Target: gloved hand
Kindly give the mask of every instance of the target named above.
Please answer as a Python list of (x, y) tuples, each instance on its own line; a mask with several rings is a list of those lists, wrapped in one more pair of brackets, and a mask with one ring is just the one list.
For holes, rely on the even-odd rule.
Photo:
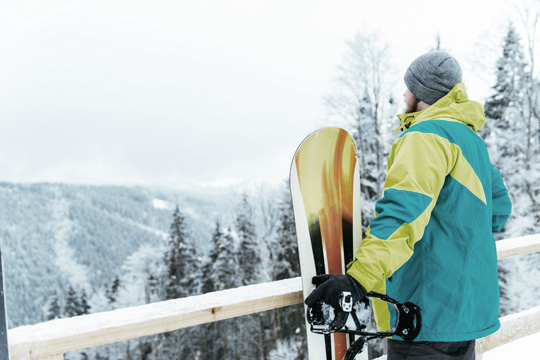
[(319, 300), (330, 305), (335, 309), (340, 309), (339, 299), (342, 292), (345, 291), (352, 293), (353, 304), (362, 299), (367, 293), (363, 286), (350, 275), (326, 274), (322, 275), (318, 275), (312, 278), (312, 284), (318, 285), (305, 300), (306, 306), (311, 306)]
[(326, 303), (334, 308), (334, 318), (329, 326), (330, 329), (338, 331), (344, 327), (350, 312), (343, 311), (339, 302), (341, 294), (345, 291), (350, 293), (352, 297), (352, 305), (366, 296), (366, 291), (361, 284), (349, 275), (325, 274), (316, 276), (312, 278), (312, 283), (317, 286), (305, 300), (305, 304), (310, 308), (319, 301)]

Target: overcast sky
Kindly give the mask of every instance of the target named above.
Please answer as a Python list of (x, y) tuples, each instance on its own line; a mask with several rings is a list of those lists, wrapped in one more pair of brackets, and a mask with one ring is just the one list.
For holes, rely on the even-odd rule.
[[(485, 97), (489, 89), (489, 76), (470, 66), (470, 59), (482, 54), (484, 45), (499, 46), (506, 24), (509, 6), (501, 6), (502, 0), (477, 1), (469, 0), (446, 1), (258, 0), (233, 1), (217, 0), (126, 1), (110, 0), (27, 0), (3, 2), (0, 6), (0, 156), (0, 181), (31, 182), (35, 181), (110, 184), (146, 184), (182, 187), (231, 183), (239, 181), (279, 181), (287, 178), (291, 159), (296, 147), (308, 133), (329, 123), (323, 97), (331, 92), (337, 66), (347, 49), (345, 41), (353, 38), (356, 31), (378, 27), (384, 31), (384, 41), (389, 42), (398, 73), (402, 73), (414, 58), (434, 46), (436, 34), (440, 33), (443, 47), (450, 50), (461, 63), (471, 99)], [(401, 94), (405, 89), (400, 76), (395, 89)]]

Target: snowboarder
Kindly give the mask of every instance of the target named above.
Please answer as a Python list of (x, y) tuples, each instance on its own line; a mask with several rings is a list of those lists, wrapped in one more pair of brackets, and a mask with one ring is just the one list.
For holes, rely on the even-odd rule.
[[(422, 330), (413, 342), (400, 341), (397, 337), (388, 340), (388, 360), (409, 359), (475, 359), (475, 340), (495, 332), (501, 326), (498, 319), (500, 295), (499, 291), (496, 247), (492, 233), (500, 232), (511, 211), (511, 203), (500, 173), (490, 162), (485, 143), (476, 132), (484, 126), (485, 118), (482, 105), (468, 99), (460, 67), (456, 59), (446, 52), (434, 51), (420, 56), (411, 63), (404, 77), (407, 89), (404, 94), (406, 109), (404, 114), (399, 115), (401, 135), (393, 144), (389, 157), (383, 196), (376, 204), (376, 216), (371, 223), (353, 261), (347, 265), (347, 274), (316, 277), (312, 280), (319, 285), (304, 302), (309, 306), (320, 300), (338, 307), (339, 295), (344, 291), (350, 292), (356, 302), (370, 291), (385, 293), (400, 302), (411, 301), (420, 307), (423, 319)], [(385, 302), (372, 300), (378, 331), (387, 331), (395, 321), (395, 316)]]

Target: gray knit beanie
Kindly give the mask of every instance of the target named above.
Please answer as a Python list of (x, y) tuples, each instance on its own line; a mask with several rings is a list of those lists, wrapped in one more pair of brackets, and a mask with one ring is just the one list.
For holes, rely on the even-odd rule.
[(456, 84), (462, 82), (462, 74), (461, 69), (456, 59), (446, 52), (442, 51), (433, 51), (418, 57), (411, 63), (404, 76), (405, 83), (410, 92), (417, 98), (431, 105), (447, 94)]

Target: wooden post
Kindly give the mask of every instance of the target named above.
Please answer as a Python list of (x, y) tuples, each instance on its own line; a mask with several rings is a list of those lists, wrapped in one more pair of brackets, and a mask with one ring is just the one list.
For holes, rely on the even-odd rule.
[(2, 259), (2, 243), (0, 238), (0, 360), (9, 360), (8, 334), (7, 329), (7, 314), (5, 302), (4, 281), (4, 275)]

